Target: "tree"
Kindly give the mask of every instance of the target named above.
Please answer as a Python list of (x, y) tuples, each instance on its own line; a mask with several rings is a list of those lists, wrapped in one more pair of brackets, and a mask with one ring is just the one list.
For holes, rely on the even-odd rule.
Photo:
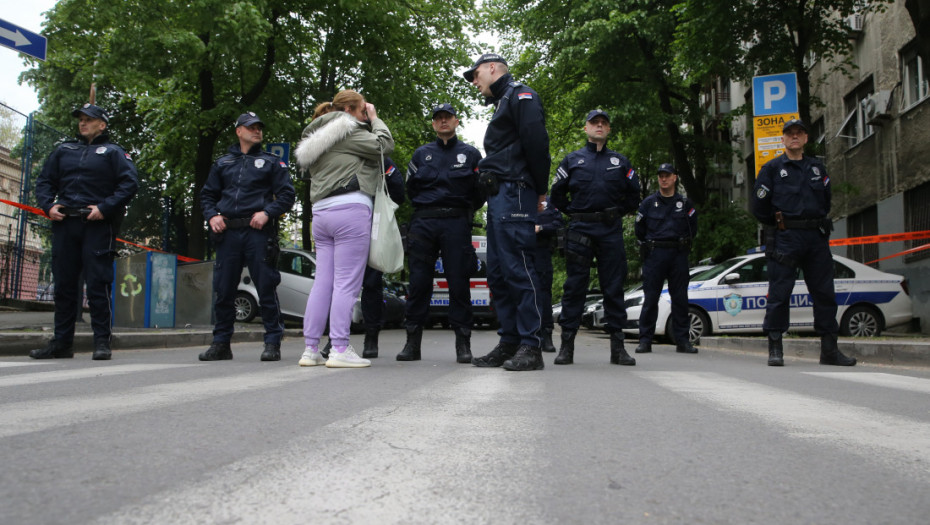
[(930, 68), (930, 0), (906, 0), (905, 5), (916, 31), (917, 47), (919, 56), (926, 68)]
[(456, 69), (469, 63), (462, 21), (471, 1), (455, 0), (435, 4), (424, 0), (394, 0), (369, 4), (358, 0), (250, 0), (127, 0), (116, 3), (97, 0), (61, 0), (50, 13), (44, 33), (55, 44), (47, 60), (23, 75), (38, 90), (45, 116), (64, 125), (72, 107), (82, 102), (90, 82), (97, 81), (100, 104), (115, 111), (111, 122), (114, 138), (135, 155), (143, 180), (169, 196), (185, 227), (177, 236), (189, 242), (178, 251), (201, 258), (206, 248), (199, 193), (214, 159), (233, 141), (232, 124), (238, 114), (248, 109), (260, 114), (268, 129), (267, 142), (296, 142), (318, 101), (328, 100), (340, 89), (357, 88), (379, 107), (379, 113), (395, 131), (399, 155), (407, 155), (429, 132), (428, 122), (423, 116), (430, 103), (440, 99), (460, 102), (470, 95), (464, 82), (452, 82)]

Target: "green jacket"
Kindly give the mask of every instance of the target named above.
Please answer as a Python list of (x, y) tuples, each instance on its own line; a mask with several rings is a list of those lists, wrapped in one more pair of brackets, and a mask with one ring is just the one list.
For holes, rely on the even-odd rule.
[(316, 119), (304, 129), (296, 154), (298, 165), (310, 181), (310, 201), (314, 204), (336, 189), (345, 186), (357, 177), (361, 192), (374, 196), (380, 176), (384, 176), (382, 168), (382, 157), (392, 154), (394, 147), (394, 142), (391, 134), (384, 122), (376, 118), (370, 123), (361, 122), (346, 112), (334, 111)]

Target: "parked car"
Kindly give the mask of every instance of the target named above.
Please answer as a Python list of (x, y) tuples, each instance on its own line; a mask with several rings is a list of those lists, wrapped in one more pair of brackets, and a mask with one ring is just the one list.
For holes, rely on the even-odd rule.
[[(599, 328), (606, 331), (606, 324), (604, 316), (604, 309), (603, 300), (600, 300), (591, 307), (589, 307), (590, 311), (590, 324), (589, 328)], [(712, 265), (700, 265), (689, 269), (689, 277), (692, 277), (698, 273), (713, 267)], [(626, 297), (635, 292), (641, 291), (643, 286), (641, 282), (627, 289), (624, 295)]]
[[(309, 294), (314, 282), (316, 265), (314, 252), (299, 249), (282, 248), (278, 261), (277, 267), (281, 275), (281, 283), (276, 287), (282, 316), (288, 319), (302, 322)], [(247, 268), (243, 268), (235, 303), (237, 322), (250, 322), (261, 312), (258, 303), (258, 294)], [(385, 317), (384, 322), (386, 326), (398, 325), (403, 321), (405, 299), (388, 290), (405, 290), (403, 284), (385, 281)], [(357, 298), (353, 310), (353, 330), (360, 329), (362, 321), (360, 298)]]
[[(689, 286), (689, 336), (692, 341), (701, 336), (716, 333), (761, 333), (768, 288), (767, 261), (764, 254), (757, 253), (732, 258), (693, 276)], [(912, 304), (906, 281), (903, 276), (883, 272), (834, 254), (836, 299), (838, 304), (837, 317), (841, 336), (878, 336), (884, 329), (910, 322), (912, 318)], [(790, 332), (813, 332), (813, 303), (803, 279), (802, 271), (798, 270), (797, 280), (790, 301)], [(642, 290), (625, 296), (628, 322), (624, 332), (638, 334), (638, 322), (643, 300)], [(670, 299), (666, 288), (659, 299), (656, 336), (670, 335)]]

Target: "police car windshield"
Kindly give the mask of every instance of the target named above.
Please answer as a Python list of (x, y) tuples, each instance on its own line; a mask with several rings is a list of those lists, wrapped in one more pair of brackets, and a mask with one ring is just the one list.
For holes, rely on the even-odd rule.
[(716, 277), (724, 273), (735, 265), (744, 261), (747, 257), (737, 257), (725, 261), (714, 266), (695, 275), (690, 278), (690, 282), (701, 281), (705, 281)]

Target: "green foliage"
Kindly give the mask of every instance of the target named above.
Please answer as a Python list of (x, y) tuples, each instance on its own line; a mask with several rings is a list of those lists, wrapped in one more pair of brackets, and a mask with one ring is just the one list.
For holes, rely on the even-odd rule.
[(714, 198), (703, 207), (698, 210), (698, 233), (693, 242), (690, 260), (693, 266), (706, 259), (711, 259), (715, 262), (719, 262), (740, 254), (745, 254), (748, 249), (758, 245), (757, 239), (758, 224), (756, 220), (743, 206), (730, 202), (723, 202), (718, 198)]

